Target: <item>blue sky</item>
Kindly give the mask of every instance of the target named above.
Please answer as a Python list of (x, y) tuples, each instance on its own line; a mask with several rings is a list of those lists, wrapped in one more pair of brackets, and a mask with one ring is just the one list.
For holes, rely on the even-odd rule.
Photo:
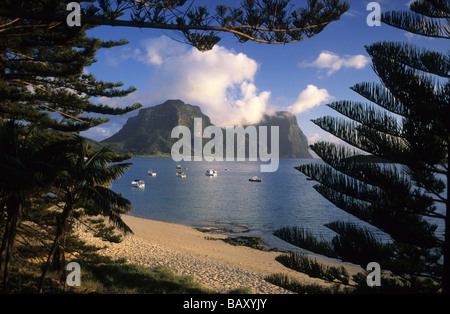
[[(369, 27), (365, 19), (372, 12), (365, 9), (370, 1), (349, 0), (351, 8), (340, 20), (327, 26), (323, 32), (311, 39), (298, 43), (283, 45), (268, 45), (249, 42), (241, 44), (231, 34), (222, 34), (223, 38), (212, 51), (202, 53), (173, 39), (182, 39), (178, 33), (169, 31), (102, 26), (91, 31), (87, 34), (106, 40), (126, 38), (130, 43), (126, 46), (100, 50), (97, 55), (98, 62), (85, 69), (99, 80), (124, 82), (124, 87), (135, 86), (138, 90), (130, 96), (120, 99), (99, 99), (102, 103), (120, 107), (139, 102), (145, 107), (157, 105), (168, 99), (180, 99), (187, 103), (200, 106), (203, 112), (209, 116), (213, 123), (222, 126), (256, 122), (262, 114), (280, 110), (287, 110), (296, 114), (299, 125), (311, 143), (321, 140), (336, 141), (334, 137), (314, 125), (310, 120), (326, 115), (339, 115), (324, 105), (335, 100), (365, 100), (348, 88), (360, 82), (378, 80), (371, 67), (371, 62), (363, 46), (382, 41), (401, 41), (446, 52), (448, 48), (445, 41), (413, 35), (386, 25)], [(105, 139), (119, 130), (130, 116), (136, 115), (138, 111), (119, 117), (112, 117), (110, 122), (84, 132), (85, 136), (98, 140)], [(409, 1), (405, 0), (378, 1), (382, 11), (407, 10)], [(234, 3), (238, 1), (207, 1), (214, 5), (218, 3)], [(291, 1), (298, 7), (304, 7), (305, 1)]]

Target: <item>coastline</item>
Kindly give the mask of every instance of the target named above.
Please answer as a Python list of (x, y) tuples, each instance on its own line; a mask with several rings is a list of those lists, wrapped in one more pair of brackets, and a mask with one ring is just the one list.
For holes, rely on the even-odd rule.
[[(164, 266), (170, 268), (177, 274), (190, 276), (206, 288), (222, 293), (226, 293), (230, 290), (248, 286), (254, 294), (285, 294), (291, 292), (263, 280), (266, 276), (275, 273), (282, 273), (287, 274), (307, 284), (331, 285), (323, 281), (289, 269), (279, 263), (274, 258), (282, 253), (262, 251), (243, 246), (234, 246), (221, 241), (214, 241), (213, 239), (222, 239), (227, 236), (201, 232), (191, 227), (172, 223), (157, 221), (123, 214), (122, 219), (135, 233), (126, 235), (121, 243), (109, 243), (80, 230), (80, 237), (88, 243), (101, 247), (100, 253), (110, 256), (115, 259), (124, 258), (130, 263), (148, 267)], [(359, 267), (317, 258), (322, 264), (330, 266), (344, 266), (351, 275), (361, 271)]]

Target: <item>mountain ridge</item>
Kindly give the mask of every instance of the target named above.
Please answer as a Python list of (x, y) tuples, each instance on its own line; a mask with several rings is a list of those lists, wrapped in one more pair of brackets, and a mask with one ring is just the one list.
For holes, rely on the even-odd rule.
[[(133, 117), (129, 118), (121, 130), (100, 143), (106, 144), (119, 153), (133, 153), (134, 155), (157, 156), (170, 156), (172, 145), (180, 139), (171, 137), (172, 129), (177, 126), (186, 126), (193, 135), (194, 128), (194, 118), (202, 118), (202, 135), (205, 128), (209, 126), (213, 126), (209, 117), (202, 113), (200, 107), (184, 103), (180, 99), (175, 100), (168, 100), (161, 104), (151, 107), (140, 109), (138, 115)], [(298, 125), (296, 117), (291, 113), (285, 111), (281, 111), (271, 115), (265, 115), (261, 122), (253, 126), (267, 126), (270, 132), (270, 126), (279, 126), (279, 153), (280, 158), (312, 158), (309, 152), (307, 140), (305, 136)], [(212, 139), (207, 138), (203, 138), (202, 147)], [(268, 131), (269, 146), (270, 148), (270, 133)], [(223, 135), (225, 141), (225, 129), (222, 129)]]

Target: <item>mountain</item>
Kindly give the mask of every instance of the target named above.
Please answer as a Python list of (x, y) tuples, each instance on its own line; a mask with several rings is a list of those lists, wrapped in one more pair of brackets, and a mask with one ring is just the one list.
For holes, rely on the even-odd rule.
[(267, 126), (269, 130), (271, 126), (279, 126), (279, 150), (280, 158), (313, 158), (309, 152), (307, 139), (299, 126), (295, 115), (289, 112), (283, 111), (281, 112), (277, 112), (272, 115), (265, 115), (261, 122), (258, 123), (258, 126)]
[[(209, 117), (203, 114), (198, 106), (194, 106), (187, 104), (180, 100), (169, 100), (161, 104), (150, 108), (140, 109), (138, 115), (129, 119), (120, 131), (101, 142), (107, 144), (120, 153), (132, 153), (135, 155), (147, 155), (166, 156), (170, 155), (173, 144), (177, 142), (180, 138), (171, 138), (172, 129), (177, 126), (187, 126), (192, 135), (194, 132), (194, 118), (202, 118), (202, 132), (207, 127), (213, 125)], [(257, 126), (267, 126), (269, 131), (271, 126), (279, 126), (279, 145), (280, 158), (312, 158), (308, 150), (308, 144), (305, 136), (299, 127), (296, 118), (292, 113), (286, 112), (278, 112), (270, 116), (266, 115), (264, 118)], [(212, 139), (203, 139), (203, 145)], [(225, 140), (225, 130), (222, 129), (224, 142)], [(270, 132), (268, 132), (268, 138), (270, 139)], [(192, 147), (194, 147), (192, 140), (191, 142)]]
[(211, 125), (210, 118), (203, 114), (198, 106), (187, 105), (180, 100), (168, 100), (162, 104), (150, 108), (140, 109), (137, 116), (129, 118), (123, 128), (110, 137), (101, 142), (107, 144), (120, 153), (132, 153), (135, 155), (170, 155), (172, 146), (178, 139), (170, 137), (173, 128), (180, 125), (187, 126), (192, 132), (194, 124), (194, 118), (202, 118), (203, 124), (203, 128)]

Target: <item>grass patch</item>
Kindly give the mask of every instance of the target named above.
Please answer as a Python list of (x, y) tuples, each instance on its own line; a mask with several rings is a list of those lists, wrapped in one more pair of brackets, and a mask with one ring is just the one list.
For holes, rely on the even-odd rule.
[(292, 278), (285, 274), (279, 273), (276, 274), (272, 274), (266, 277), (265, 280), (271, 283), (281, 287), (287, 290), (300, 294), (339, 294), (346, 293), (346, 290), (340, 289), (339, 285), (334, 285), (330, 287), (326, 287), (321, 285), (315, 284), (304, 284), (295, 279)]
[(262, 238), (256, 237), (247, 237), (243, 236), (235, 237), (228, 237), (224, 239), (221, 238), (209, 237), (208, 236), (204, 238), (208, 240), (219, 241), (223, 241), (228, 244), (235, 246), (245, 246), (263, 251), (267, 250), (262, 246), (261, 241), (262, 243)]
[(293, 253), (288, 254), (283, 254), (276, 257), (275, 259), (283, 265), (289, 268), (305, 274), (309, 275), (310, 277), (323, 279), (332, 282), (336, 281), (342, 284), (347, 285), (349, 284), (350, 278), (349, 274), (343, 266), (339, 267), (330, 266), (332, 267), (324, 266), (316, 261), (318, 259), (313, 259), (303, 254)]
[(203, 228), (197, 227), (199, 228), (193, 228), (203, 233), (233, 233), (235, 232), (231, 229), (223, 227), (211, 227)]
[(245, 246), (256, 249), (260, 250), (265, 251), (265, 248), (261, 245), (262, 239), (263, 238), (257, 237), (249, 237), (242, 236), (238, 237), (229, 237), (225, 239), (223, 239), (224, 242), (235, 246)]
[[(215, 292), (203, 287), (189, 276), (181, 276), (176, 274), (171, 270), (165, 267), (147, 268), (137, 265), (127, 263), (124, 259), (114, 261), (109, 257), (98, 254), (98, 247), (87, 245), (77, 237), (71, 236), (66, 238), (66, 246), (79, 253), (66, 260), (79, 263), (81, 270), (81, 285), (77, 287), (64, 287), (56, 271), (52, 268), (48, 271), (43, 287), (43, 293), (58, 294), (89, 294), (93, 293), (106, 294), (210, 294)], [(5, 289), (0, 289), (0, 293), (26, 293), (30, 294), (37, 293), (37, 288), (41, 273), (41, 269), (46, 255), (43, 248), (37, 247), (33, 250), (28, 246), (18, 246), (17, 255), (11, 263), (8, 285)], [(35, 259), (31, 260), (29, 250), (35, 256), (35, 250), (42, 251), (42, 259)]]
[(332, 249), (332, 245), (327, 241), (322, 238), (318, 239), (308, 230), (301, 227), (296, 226), (294, 227), (285, 227), (278, 229), (274, 231), (273, 235), (285, 241), (294, 245), (319, 254), (331, 257), (336, 257)]
[(244, 286), (246, 287), (240, 287), (229, 291), (228, 294), (253, 294), (252, 288)]
[(104, 219), (100, 217), (101, 218), (92, 218), (87, 220), (87, 221), (91, 226), (94, 230), (93, 236), (101, 238), (104, 241), (114, 242), (115, 243), (119, 243), (123, 241), (123, 235), (115, 232), (115, 227), (113, 226), (108, 226), (104, 223)]
[[(203, 288), (189, 276), (181, 276), (174, 274), (172, 270), (164, 267), (158, 267), (151, 269), (132, 264), (112, 263), (105, 264), (89, 265), (84, 276), (84, 289), (91, 287), (96, 293), (129, 294), (204, 294), (213, 292)], [(83, 283), (81, 287), (83, 290)]]

